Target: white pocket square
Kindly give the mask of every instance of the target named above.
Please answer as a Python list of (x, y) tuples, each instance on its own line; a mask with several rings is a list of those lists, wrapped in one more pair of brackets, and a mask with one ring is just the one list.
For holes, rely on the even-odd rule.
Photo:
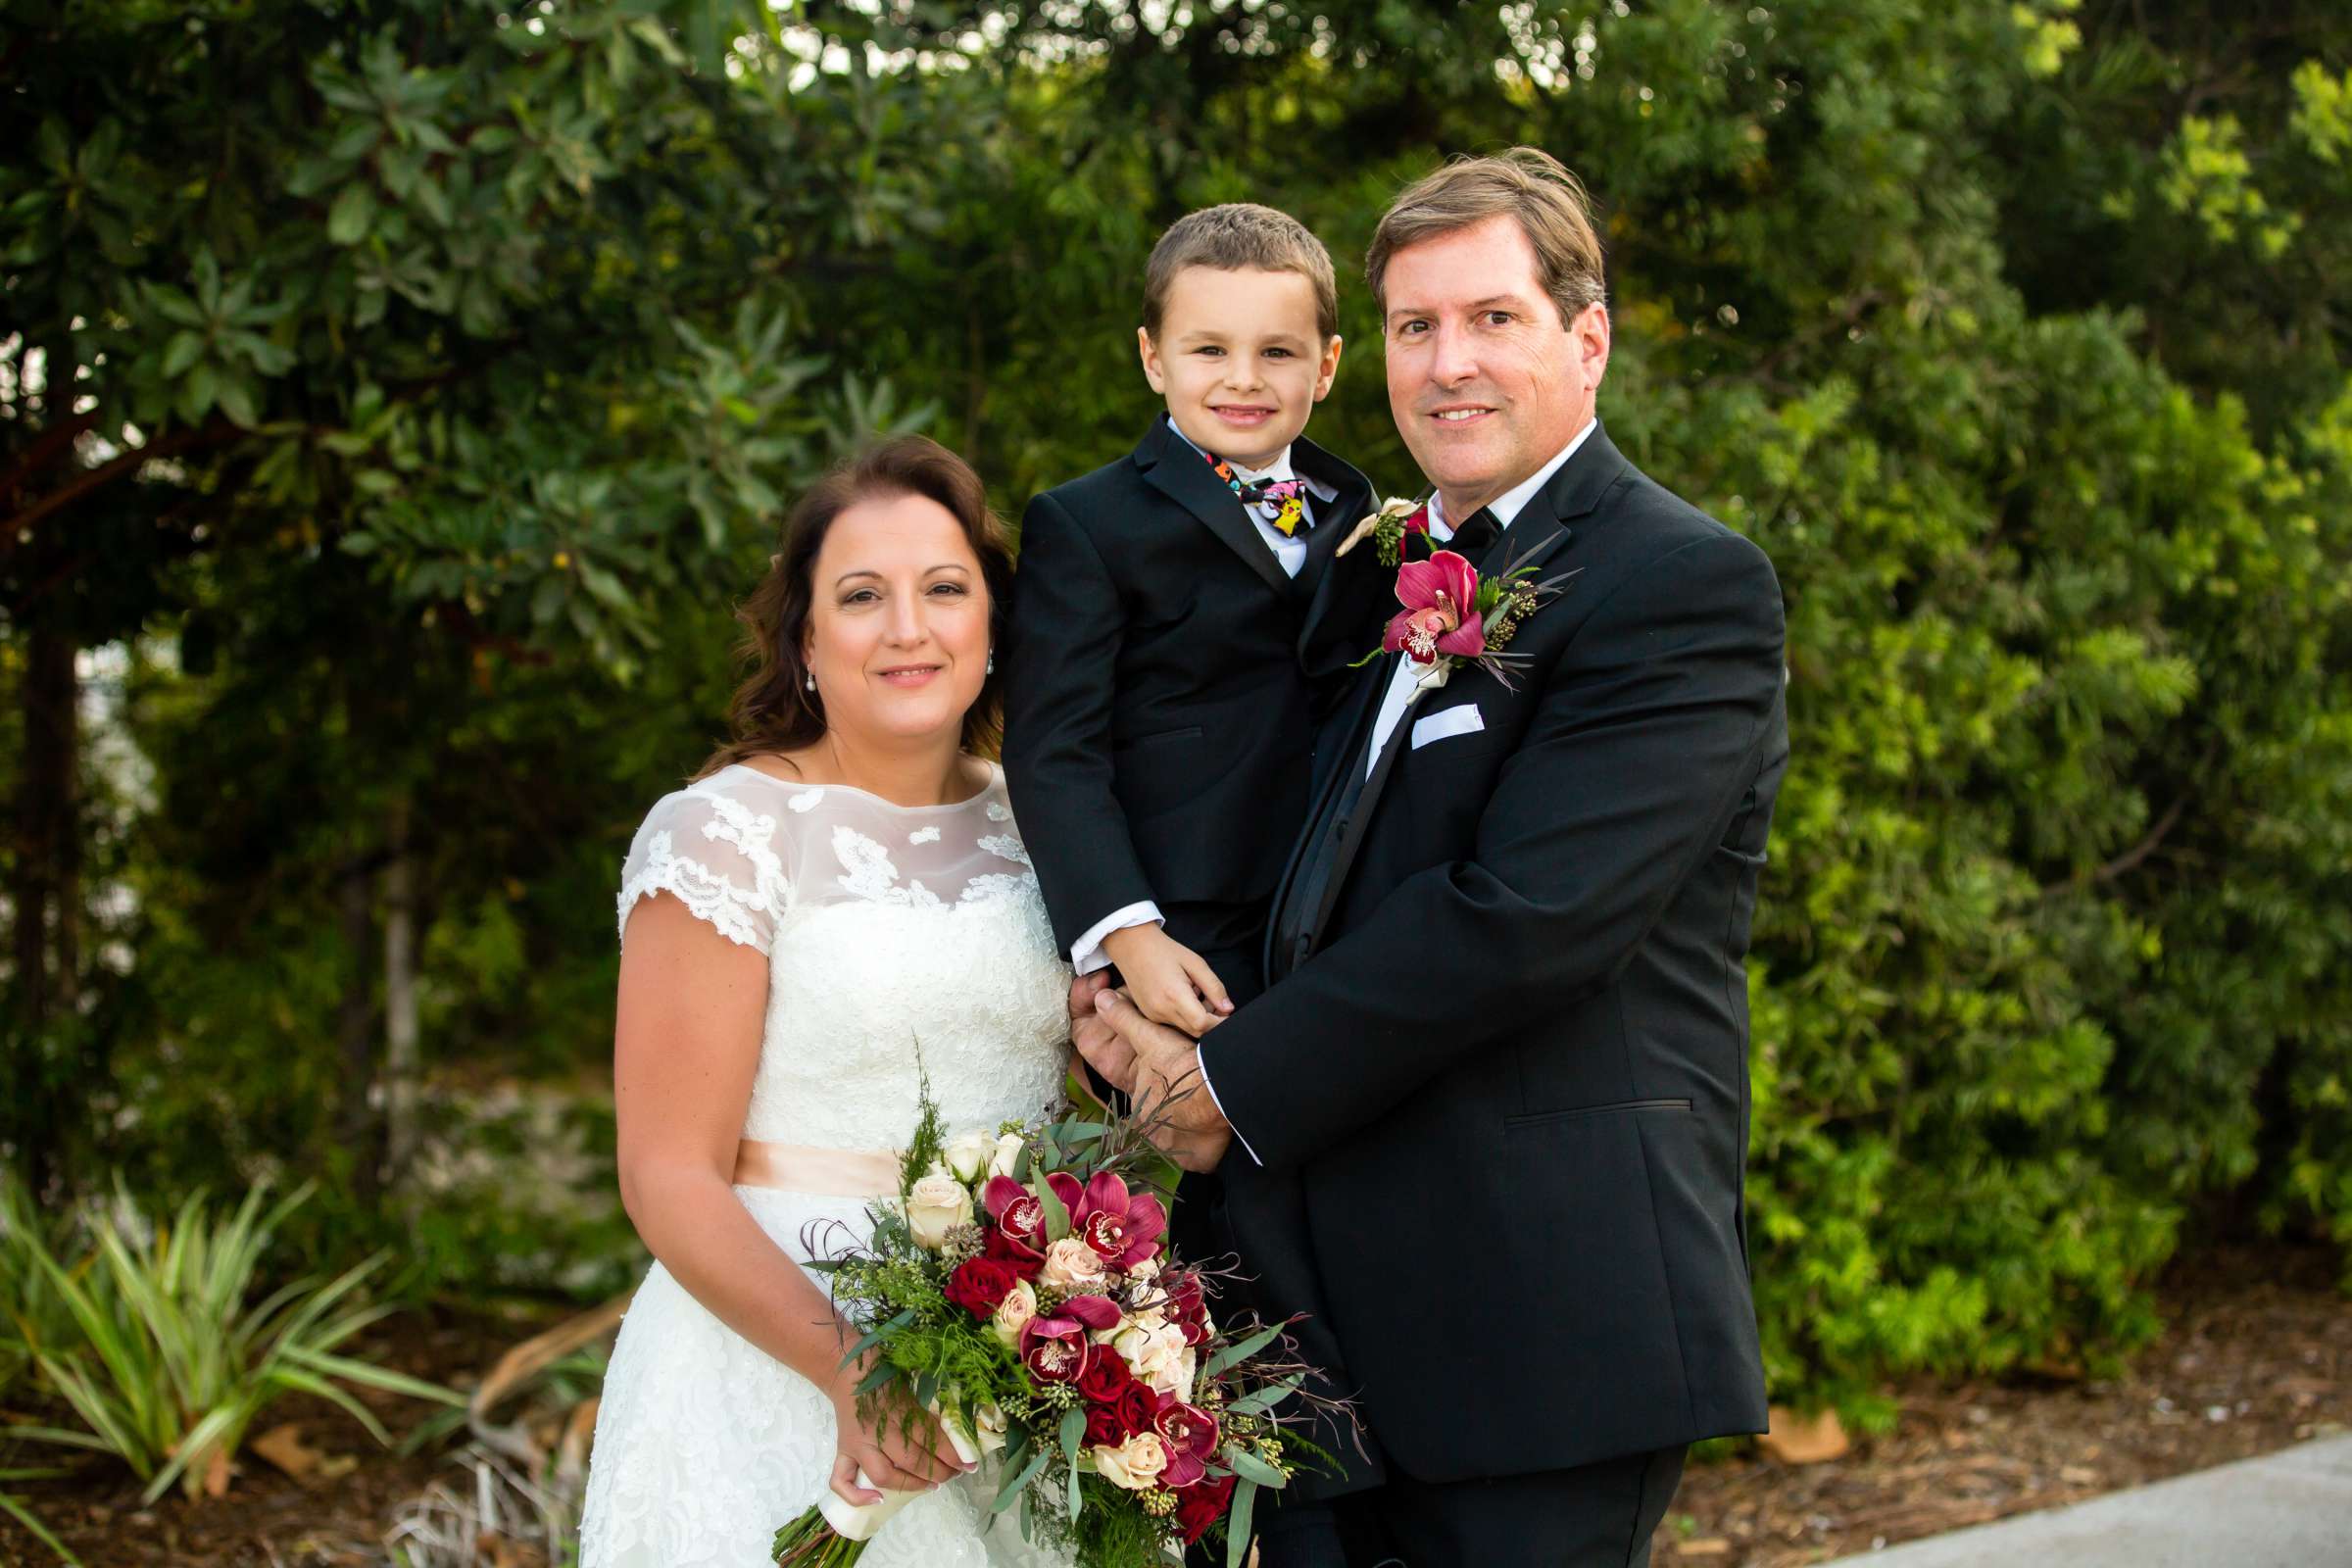
[(1453, 736), (1484, 731), (1483, 716), (1476, 703), (1471, 702), (1452, 707), (1417, 719), (1413, 725), (1410, 736), (1410, 749), (1417, 750), (1432, 742)]

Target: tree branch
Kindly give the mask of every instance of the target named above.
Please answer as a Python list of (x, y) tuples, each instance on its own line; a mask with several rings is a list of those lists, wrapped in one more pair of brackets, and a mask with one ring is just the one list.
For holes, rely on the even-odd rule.
[(99, 416), (95, 409), (49, 426), (31, 442), (24, 456), (0, 483), (0, 505), (13, 505), (17, 495), (32, 476), (48, 466), (64, 454), (80, 435), (95, 427)]
[(41, 519), (136, 469), (144, 463), (228, 443), (249, 433), (223, 417), (218, 416), (200, 428), (173, 432), (119, 456), (0, 520), (0, 560), (20, 547), (29, 529)]
[(2149, 858), (2179, 822), (2191, 797), (2185, 790), (2167, 809), (2148, 833), (2136, 844), (2120, 856), (2097, 868), (2089, 876), (2092, 883), (2109, 883), (2127, 875)]
[[(2113, 883), (2134, 871), (2152, 856), (2179, 824), (2196, 792), (2193, 784), (2184, 788), (2140, 840), (2119, 856), (2087, 872), (2057, 882), (2046, 884), (2039, 891), (2046, 898), (2067, 891)], [(2210, 748), (2195, 771), (2200, 774), (2215, 760), (2216, 752)]]

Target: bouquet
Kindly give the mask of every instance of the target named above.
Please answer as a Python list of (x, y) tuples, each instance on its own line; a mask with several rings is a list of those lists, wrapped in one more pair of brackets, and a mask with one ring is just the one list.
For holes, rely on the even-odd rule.
[[(1148, 1568), (1207, 1536), (1237, 1568), (1248, 1553), (1254, 1494), (1287, 1484), (1300, 1455), (1329, 1457), (1297, 1430), (1312, 1417), (1276, 1413), (1291, 1398), (1345, 1414), (1345, 1405), (1300, 1390), (1310, 1367), (1288, 1356), (1284, 1325), (1222, 1329), (1211, 1314), (1212, 1275), (1168, 1255), (1162, 1242), (1175, 1171), (1149, 1142), (1146, 1123), (1102, 1111), (1073, 1079), (1073, 1098), (1087, 1109), (1054, 1121), (946, 1136), (927, 1092), (903, 1165), (899, 1201), (874, 1205), (871, 1241), (811, 1264), (830, 1276), (835, 1303), (862, 1333), (843, 1364), (874, 1356), (858, 1392), (861, 1414), (913, 1426), (934, 1416), (965, 1463), (995, 1458), (993, 1516), (1015, 1508), (1026, 1540), (1072, 1550), (1082, 1568)], [(842, 1568), (914, 1493), (884, 1492), (882, 1502), (855, 1506), (831, 1493), (777, 1533), (773, 1549), (782, 1568)]]

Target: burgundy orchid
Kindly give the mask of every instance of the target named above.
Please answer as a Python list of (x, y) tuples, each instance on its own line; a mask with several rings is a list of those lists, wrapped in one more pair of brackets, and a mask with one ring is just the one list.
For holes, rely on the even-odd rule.
[(1167, 1225), (1167, 1214), (1157, 1198), (1148, 1193), (1131, 1194), (1121, 1177), (1108, 1171), (1095, 1174), (1072, 1210), (1075, 1230), (1110, 1267), (1124, 1272), (1154, 1255)]
[(983, 1190), (982, 1200), (996, 1231), (991, 1240), (991, 1252), (997, 1251), (1000, 1244), (1004, 1252), (1020, 1261), (1042, 1260), (1045, 1222), (1043, 1201), (1019, 1183), (1006, 1176), (992, 1177)]
[(1167, 1465), (1160, 1479), (1162, 1485), (1177, 1491), (1200, 1481), (1205, 1474), (1207, 1461), (1214, 1456), (1221, 1435), (1215, 1417), (1193, 1405), (1175, 1401), (1159, 1411), (1154, 1424), (1167, 1455)]
[(1042, 1204), (1028, 1189), (1008, 1176), (992, 1176), (982, 1191), (982, 1202), (992, 1220), (1003, 1226), (1007, 1213), (1022, 1204), (1038, 1204), (1038, 1218), (1035, 1224), (1023, 1224), (1017, 1229), (1032, 1233), (1042, 1228)]
[(1021, 1337), (1021, 1357), (1031, 1374), (1041, 1383), (1074, 1383), (1085, 1371), (1092, 1348), (1084, 1323), (1075, 1317), (1040, 1317), (1033, 1318), (1023, 1326)]
[(1117, 1303), (1101, 1295), (1080, 1295), (1067, 1298), (1057, 1309), (1058, 1314), (1077, 1319), (1087, 1330), (1105, 1331), (1117, 1325), (1122, 1315)]
[(1442, 655), (1477, 659), (1485, 653), (1483, 618), (1475, 609), (1479, 573), (1463, 556), (1442, 549), (1423, 562), (1403, 564), (1397, 570), (1396, 592), (1403, 609), (1389, 621), (1383, 640), (1384, 652), (1405, 652), (1415, 662), (1432, 663)]
[(1188, 1345), (1196, 1348), (1205, 1343), (1209, 1338), (1202, 1282), (1197, 1272), (1186, 1270), (1161, 1279), (1163, 1308), (1168, 1321), (1178, 1326)]

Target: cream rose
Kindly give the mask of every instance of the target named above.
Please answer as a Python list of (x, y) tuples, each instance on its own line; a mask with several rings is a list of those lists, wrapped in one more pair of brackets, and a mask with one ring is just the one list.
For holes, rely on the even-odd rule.
[(1004, 1133), (996, 1140), (993, 1152), (988, 1157), (987, 1173), (992, 1176), (1013, 1177), (1015, 1162), (1026, 1142), (1018, 1133)]
[(1190, 1402), (1197, 1366), (1197, 1355), (1174, 1324), (1147, 1327), (1140, 1325), (1119, 1333), (1112, 1344), (1137, 1378), (1157, 1392)]
[(1166, 1325), (1166, 1296), (1154, 1286), (1162, 1270), (1158, 1257), (1147, 1257), (1127, 1269), (1128, 1278), (1136, 1288), (1134, 1294), (1145, 1301), (1145, 1306), (1124, 1316), (1118, 1327), (1122, 1331), (1135, 1326), (1153, 1331)]
[(928, 1250), (936, 1250), (944, 1247), (949, 1230), (971, 1221), (974, 1213), (970, 1191), (947, 1169), (936, 1166), (912, 1185), (906, 1202), (906, 1213), (914, 1242)]
[(1006, 1446), (1008, 1439), (1008, 1420), (1003, 1409), (992, 1401), (981, 1401), (973, 1409), (973, 1429), (978, 1448), (983, 1456), (999, 1453)]
[(1038, 1313), (1038, 1301), (1035, 1290), (1028, 1281), (1018, 1281), (998, 1306), (991, 1321), (994, 1332), (1009, 1348), (1018, 1348), (1022, 1329)]
[(964, 1133), (946, 1143), (943, 1152), (946, 1163), (957, 1180), (967, 1185), (976, 1181), (986, 1169), (997, 1143), (996, 1135), (983, 1129)]
[(1141, 1492), (1152, 1487), (1166, 1467), (1167, 1455), (1160, 1439), (1153, 1433), (1138, 1433), (1116, 1447), (1097, 1445), (1092, 1451), (1099, 1473), (1122, 1489)]
[(1104, 1277), (1104, 1265), (1100, 1255), (1085, 1242), (1075, 1237), (1065, 1237), (1048, 1247), (1040, 1278), (1040, 1284), (1067, 1295), (1086, 1294), (1100, 1285)]

